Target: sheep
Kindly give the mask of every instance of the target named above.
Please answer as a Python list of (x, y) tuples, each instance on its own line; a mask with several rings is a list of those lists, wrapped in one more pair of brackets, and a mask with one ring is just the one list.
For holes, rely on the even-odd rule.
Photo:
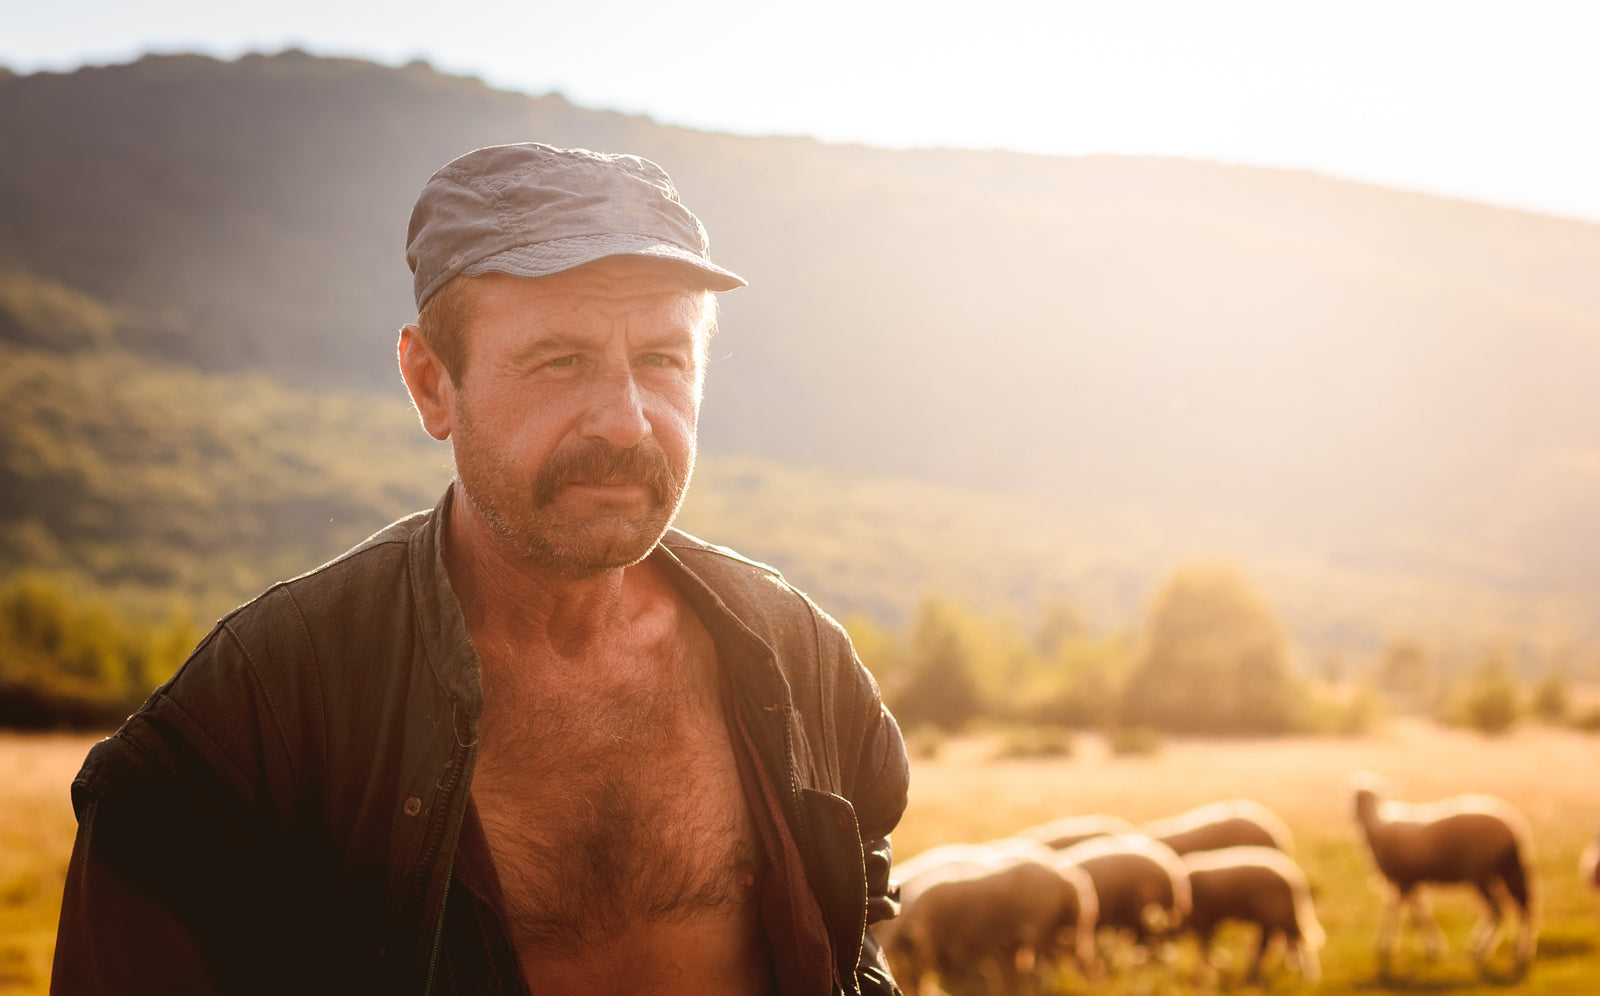
[(1190, 911), (1191, 899), (1188, 878), (1181, 859), (1166, 845), (1138, 834), (1122, 834), (1091, 838), (1055, 853), (1053, 862), (1057, 868), (1076, 866), (1088, 874), (1099, 902), (1098, 926), (1131, 934), (1136, 943), (1145, 944), (1174, 935)]
[(908, 994), (920, 993), (923, 976), (934, 973), (947, 986), (988, 976), (1004, 993), (1016, 990), (1019, 973), (1033, 970), (1036, 959), (1053, 959), (1058, 935), (1070, 930), (1075, 954), (1088, 972), (1093, 964), (1093, 934), (1097, 908), (1093, 891), (1082, 871), (1065, 872), (1026, 857), (993, 853), (969, 861), (953, 860), (919, 872), (908, 895), (903, 886), (901, 914), (893, 920), (872, 926), (895, 975)]
[(1257, 924), (1260, 933), (1247, 978), (1253, 984), (1259, 979), (1263, 958), (1269, 946), (1283, 943), (1285, 963), (1310, 986), (1320, 979), (1319, 951), (1326, 936), (1316, 917), (1307, 880), (1298, 863), (1278, 849), (1258, 846), (1242, 846), (1193, 852), (1182, 857), (1191, 888), (1192, 908), (1184, 929), (1196, 935), (1203, 961), (1212, 964), (1211, 949), (1217, 927), (1227, 919)]
[(991, 863), (998, 858), (1017, 857), (1038, 859), (1049, 854), (1049, 849), (1036, 841), (1021, 837), (1012, 837), (977, 843), (947, 843), (922, 851), (911, 857), (896, 862), (893, 867), (893, 877), (902, 887), (902, 903), (907, 889), (913, 889), (917, 879), (928, 872), (949, 865), (968, 863)]
[(1516, 905), (1521, 916), (1514, 960), (1519, 977), (1532, 961), (1536, 942), (1536, 909), (1530, 833), (1522, 816), (1504, 800), (1484, 795), (1463, 795), (1421, 805), (1380, 800), (1375, 777), (1363, 774), (1356, 779), (1355, 812), (1377, 868), (1391, 885), (1378, 938), (1379, 968), (1387, 976), (1398, 929), (1401, 905), (1409, 903), (1414, 921), (1426, 934), (1430, 952), (1436, 956), (1445, 951), (1445, 937), (1430, 913), (1419, 887), (1425, 884), (1472, 884), (1486, 902), (1486, 915), (1474, 930), (1469, 949), (1481, 972), (1500, 941), (1508, 905)]
[(1064, 849), (1082, 841), (1095, 837), (1135, 832), (1133, 824), (1120, 817), (1104, 814), (1090, 814), (1066, 817), (1022, 831), (1015, 836), (1039, 841), (1055, 849)]
[(1283, 820), (1264, 806), (1250, 799), (1234, 799), (1204, 805), (1173, 816), (1149, 822), (1140, 827), (1139, 832), (1165, 843), (1180, 855), (1235, 846), (1258, 846), (1275, 848), (1289, 854), (1293, 853), (1292, 835)]
[(1587, 885), (1596, 888), (1600, 888), (1600, 837), (1596, 837), (1585, 850), (1580, 860), (1580, 873), (1582, 881)]

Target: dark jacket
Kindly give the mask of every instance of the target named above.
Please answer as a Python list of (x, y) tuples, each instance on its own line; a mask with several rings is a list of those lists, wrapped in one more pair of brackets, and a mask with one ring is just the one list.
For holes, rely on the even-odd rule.
[[(94, 746), (71, 789), (79, 830), (65, 889), (52, 992), (425, 991), (436, 966), (444, 906), (476, 757), (481, 698), (480, 665), (443, 567), (441, 545), (449, 492), (433, 511), (402, 519), (323, 568), (276, 586), (223, 619), (182, 667), (111, 737)], [(840, 627), (771, 569), (672, 530), (651, 555), (706, 622), (729, 678), (734, 712), (755, 767), (770, 776), (775, 809), (824, 923), (834, 991), (886, 993), (894, 989), (864, 925), (890, 915), (888, 835), (904, 808), (909, 770), (899, 732)], [(796, 944), (762, 908), (777, 966)]]

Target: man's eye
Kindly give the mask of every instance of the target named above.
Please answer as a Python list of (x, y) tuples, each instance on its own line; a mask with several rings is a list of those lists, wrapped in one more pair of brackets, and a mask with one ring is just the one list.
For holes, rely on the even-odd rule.
[(576, 354), (568, 354), (570, 355), (560, 356), (550, 361), (550, 365), (555, 367), (562, 368), (571, 367), (576, 363), (577, 359)]
[(662, 367), (673, 365), (674, 359), (670, 356), (666, 354), (656, 353), (646, 353), (641, 358), (641, 364), (648, 366)]

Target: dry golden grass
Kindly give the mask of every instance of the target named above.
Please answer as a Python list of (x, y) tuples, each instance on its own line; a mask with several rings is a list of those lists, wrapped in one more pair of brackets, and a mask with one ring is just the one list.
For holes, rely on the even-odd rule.
[(79, 735), (28, 735), (0, 731), (0, 994), (44, 993), (47, 988), (64, 878), (76, 828), (69, 792), (71, 781), (96, 737)]
[[(902, 856), (943, 841), (986, 839), (1069, 813), (1112, 812), (1139, 821), (1223, 797), (1250, 796), (1278, 811), (1295, 831), (1298, 856), (1316, 888), (1319, 914), (1329, 934), (1322, 994), (1445, 991), (1455, 993), (1591, 994), (1600, 992), (1600, 898), (1577, 883), (1577, 856), (1600, 825), (1600, 736), (1528, 726), (1497, 739), (1400, 720), (1373, 737), (1351, 740), (1300, 738), (1274, 740), (1170, 741), (1152, 758), (1113, 758), (1095, 737), (1080, 737), (1072, 758), (991, 761), (1000, 736), (949, 740), (934, 760), (915, 760), (910, 806), (895, 839)], [(1517, 805), (1534, 827), (1544, 910), (1539, 959), (1527, 980), (1514, 987), (1480, 984), (1461, 949), (1477, 908), (1464, 894), (1441, 894), (1436, 905), (1453, 949), (1441, 963), (1425, 964), (1414, 954), (1398, 959), (1400, 982), (1382, 985), (1373, 978), (1372, 944), (1379, 906), (1348, 810), (1348, 776), (1365, 768), (1389, 777), (1397, 797), (1419, 800), (1470, 791), (1496, 793)], [(94, 737), (0, 733), (0, 994), (41, 994), (46, 991), (63, 878), (75, 829), (67, 788)], [(1188, 992), (1179, 982), (1147, 976), (1135, 983), (1112, 982), (1107, 992)]]
[[(1600, 736), (1528, 725), (1498, 739), (1401, 719), (1367, 739), (1171, 740), (1152, 758), (1113, 757), (1096, 737), (1081, 737), (1071, 759), (992, 761), (997, 737), (952, 739), (933, 760), (914, 760), (910, 804), (894, 840), (903, 857), (940, 842), (995, 838), (1062, 815), (1105, 811), (1138, 822), (1223, 798), (1250, 796), (1280, 813), (1296, 835), (1296, 854), (1312, 882), (1322, 923), (1329, 934), (1321, 993), (1440, 991), (1468, 993), (1509, 991), (1477, 979), (1463, 948), (1479, 910), (1475, 900), (1461, 889), (1437, 890), (1434, 904), (1451, 941), (1451, 953), (1432, 965), (1403, 945), (1394, 982), (1375, 979), (1374, 945), (1380, 901), (1350, 810), (1349, 778), (1356, 771), (1371, 770), (1388, 778), (1395, 798), (1420, 800), (1481, 791), (1507, 798), (1527, 816), (1534, 833), (1543, 909), (1540, 955), (1529, 977), (1512, 991), (1533, 994), (1600, 994), (1600, 899), (1577, 882), (1578, 855), (1600, 826)], [(1171, 978), (1110, 983), (1107, 992), (1189, 992)]]

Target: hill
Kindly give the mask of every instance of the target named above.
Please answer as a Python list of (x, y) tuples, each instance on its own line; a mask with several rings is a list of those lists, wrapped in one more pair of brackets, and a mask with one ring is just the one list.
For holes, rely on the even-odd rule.
[[(1174, 160), (939, 151), (895, 152), (791, 138), (731, 138), (574, 106), (559, 97), (510, 94), (415, 63), (399, 69), (289, 52), (227, 61), (172, 55), (63, 74), (0, 75), (0, 340), (75, 360), (128, 355), (163, 368), (160, 392), (263, 413), (248, 428), (172, 437), (166, 456), (115, 431), (126, 419), (90, 409), (117, 396), (113, 378), (73, 410), (26, 410), (5, 429), (12, 454), (43, 424), (63, 433), (53, 445), (124, 454), (131, 468), (169, 459), (174, 496), (211, 486), (193, 454), (261, 445), (292, 467), (302, 440), (338, 438), (355, 454), (395, 454), (370, 419), (403, 417), (391, 354), (395, 328), (412, 313), (402, 234), (414, 193), (437, 165), (473, 146), (521, 139), (637, 152), (664, 163), (712, 233), (715, 256), (752, 280), (726, 299), (702, 428), (707, 452), (815, 468), (838, 488), (867, 476), (907, 481), (902, 503), (937, 502), (931, 492), (1027, 497), (1038, 535), (1070, 521), (1079, 548), (1115, 551), (1148, 579), (1167, 551), (1218, 550), (1340, 574), (1489, 599), (1581, 601), (1600, 590), (1600, 411), (1591, 398), (1600, 362), (1600, 227), (1298, 173)], [(9, 478), (3, 517), (12, 548), (48, 559), (49, 543), (122, 545), (167, 543), (159, 502), (120, 533), (26, 476)], [(305, 508), (347, 499), (371, 513), (408, 503), (339, 476), (368, 472), (349, 456), (312, 456), (293, 478), (323, 495)], [(244, 486), (240, 523), (206, 522), (236, 538), (305, 525), (301, 515), (247, 511), (256, 490)], [(332, 405), (276, 404), (269, 396), (287, 383)], [(877, 568), (840, 553), (838, 577)], [(306, 549), (336, 540), (313, 529)]]

